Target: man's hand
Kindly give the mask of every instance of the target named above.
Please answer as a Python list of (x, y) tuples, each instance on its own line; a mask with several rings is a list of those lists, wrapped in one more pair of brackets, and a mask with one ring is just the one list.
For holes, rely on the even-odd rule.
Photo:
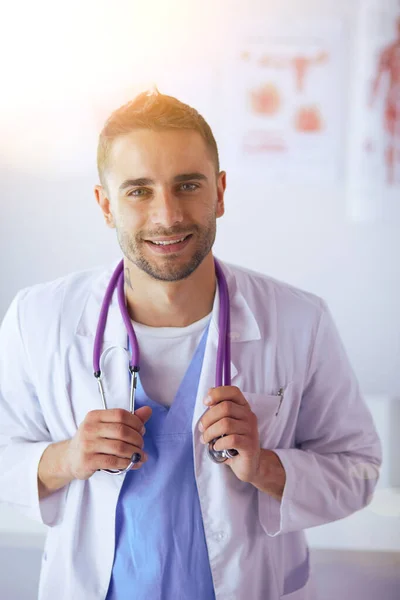
[(85, 480), (92, 476), (97, 470), (104, 469), (118, 470), (127, 468), (134, 453), (138, 453), (142, 456), (141, 461), (131, 468), (138, 469), (147, 461), (147, 455), (143, 450), (144, 423), (151, 417), (152, 408), (145, 406), (136, 410), (134, 414), (122, 409), (95, 410), (88, 413), (73, 438), (69, 441), (66, 458), (67, 468), (71, 478)]
[(38, 466), (38, 484), (39, 498), (42, 499), (67, 485), (74, 479), (88, 479), (96, 471), (100, 469), (124, 469), (130, 464), (133, 453), (137, 452), (141, 454), (142, 460), (131, 468), (138, 470), (147, 459), (147, 455), (143, 450), (143, 436), (141, 432), (145, 422), (151, 417), (152, 408), (145, 406), (138, 409), (133, 415), (128, 411), (121, 409), (96, 410), (88, 413), (72, 439), (50, 444), (43, 453)]
[(246, 399), (238, 387), (231, 386), (223, 386), (209, 390), (210, 403), (206, 405), (211, 408), (201, 417), (200, 424), (205, 428), (202, 436), (205, 444), (222, 435), (227, 436), (215, 441), (214, 449), (220, 451), (226, 449), (236, 449), (239, 453), (236, 457), (229, 459), (225, 462), (240, 480), (246, 482), (251, 482), (258, 472), (261, 452), (259, 437), (257, 416), (252, 412)]

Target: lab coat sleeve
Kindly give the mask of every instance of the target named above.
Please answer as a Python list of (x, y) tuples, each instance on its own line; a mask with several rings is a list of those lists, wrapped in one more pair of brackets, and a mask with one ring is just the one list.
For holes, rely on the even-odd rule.
[(382, 457), (381, 443), (376, 431), (371, 414), (360, 392), (360, 388), (329, 310), (324, 300), (321, 299), (322, 309), (306, 376), (296, 428), (294, 448), (272, 449), (278, 456), (286, 472), (286, 481), (282, 499), (277, 500), (264, 492), (258, 492), (260, 518), (263, 528), (268, 535), (272, 536), (322, 525), (346, 517), (368, 505), (371, 501), (378, 480)]
[(44, 451), (52, 442), (41, 408), (40, 402), (36, 392), (30, 360), (22, 336), (22, 327), (20, 311), (20, 303), (27, 291), (23, 290), (16, 295), (7, 312), (0, 328), (0, 501), (16, 508), (27, 516), (48, 526), (53, 526), (61, 519), (68, 486), (57, 491), (43, 500), (39, 500), (37, 473), (40, 460)]

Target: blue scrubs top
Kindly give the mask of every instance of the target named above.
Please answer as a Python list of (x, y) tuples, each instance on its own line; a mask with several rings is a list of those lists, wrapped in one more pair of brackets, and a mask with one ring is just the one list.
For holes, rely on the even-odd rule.
[(192, 432), (192, 420), (208, 331), (208, 325), (171, 406), (166, 407), (148, 398), (141, 384), (139, 371), (135, 402), (136, 408), (146, 405), (153, 409), (152, 415), (145, 425), (144, 448), (148, 455), (148, 460), (138, 471), (131, 471), (126, 474), (117, 505), (116, 520), (116, 541), (114, 561), (109, 588), (106, 600), (215, 600), (213, 585), (194, 471)]

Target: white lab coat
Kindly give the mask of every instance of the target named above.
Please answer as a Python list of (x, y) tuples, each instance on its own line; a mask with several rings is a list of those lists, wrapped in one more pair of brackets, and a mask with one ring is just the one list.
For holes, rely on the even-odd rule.
[[(303, 530), (346, 517), (369, 504), (378, 479), (381, 460), (381, 443), (325, 301), (317, 296), (261, 274), (222, 262), (231, 297), (232, 385), (239, 386), (258, 418), (261, 446), (275, 451), (285, 468), (287, 479), (282, 502), (239, 480), (227, 465), (212, 463), (199, 439), (198, 421), (206, 409), (203, 400), (209, 387), (214, 386), (218, 331), (218, 307), (215, 303), (192, 422), (195, 472), (215, 592), (216, 600), (310, 600), (315, 598), (308, 549)], [(38, 500), (37, 469), (42, 454), (50, 443), (71, 438), (89, 410), (102, 408), (92, 365), (93, 343), (101, 302), (114, 265), (78, 273), (20, 291), (9, 308), (0, 331), (0, 500), (20, 509), (25, 514), (49, 526), (42, 566), (39, 600), (97, 600), (105, 598), (113, 565), (115, 511), (123, 478), (97, 471), (88, 481), (75, 481), (44, 500)], [(125, 352), (115, 350), (108, 366), (110, 375), (107, 390), (110, 407), (128, 407), (129, 387)], [(112, 346), (127, 348), (126, 334), (115, 293), (105, 331), (103, 351)], [(286, 388), (284, 398), (277, 416), (280, 387)]]

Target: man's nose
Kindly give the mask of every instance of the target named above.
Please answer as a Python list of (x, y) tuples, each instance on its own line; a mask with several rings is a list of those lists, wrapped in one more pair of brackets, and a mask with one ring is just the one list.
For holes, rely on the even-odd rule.
[(150, 218), (152, 223), (157, 224), (161, 224), (167, 227), (180, 222), (183, 220), (183, 215), (181, 201), (172, 191), (165, 189), (158, 191), (151, 203), (151, 213)]

